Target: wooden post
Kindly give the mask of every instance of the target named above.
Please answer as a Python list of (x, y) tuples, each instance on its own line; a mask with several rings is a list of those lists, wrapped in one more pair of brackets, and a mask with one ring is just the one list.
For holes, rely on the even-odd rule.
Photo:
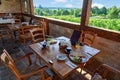
[(33, 0), (30, 0), (30, 14), (33, 15), (34, 15), (34, 9)]
[(81, 18), (81, 22), (80, 29), (85, 29), (85, 26), (87, 26), (89, 21), (90, 14), (91, 8), (92, 0), (83, 0), (82, 15)]
[(0, 0), (0, 4), (1, 4), (1, 0)]

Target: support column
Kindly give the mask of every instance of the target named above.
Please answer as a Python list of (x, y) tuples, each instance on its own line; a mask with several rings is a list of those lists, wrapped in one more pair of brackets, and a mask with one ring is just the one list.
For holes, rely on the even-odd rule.
[(34, 7), (33, 0), (30, 0), (30, 14), (34, 15)]
[(85, 26), (87, 26), (89, 21), (90, 14), (91, 8), (92, 0), (83, 0), (83, 2), (82, 13), (81, 20), (80, 29), (85, 29)]

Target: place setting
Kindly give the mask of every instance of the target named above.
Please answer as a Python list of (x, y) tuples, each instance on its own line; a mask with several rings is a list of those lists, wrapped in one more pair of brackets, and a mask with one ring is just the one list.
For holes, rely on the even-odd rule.
[[(67, 55), (65, 54), (60, 53), (62, 54), (57, 54), (56, 58), (57, 62), (61, 62), (66, 64), (70, 67), (72, 68), (76, 68), (77, 66), (77, 65), (69, 60)], [(48, 62), (51, 62), (53, 64), (55, 63), (51, 60)]]
[(49, 42), (49, 44), (56, 44), (57, 42), (57, 40), (53, 38), (48, 38), (47, 37), (46, 42)]
[(73, 62), (77, 64), (79, 64), (87, 62), (89, 59), (88, 55), (85, 54), (81, 52), (71, 52), (73, 53), (69, 54), (69, 59)]

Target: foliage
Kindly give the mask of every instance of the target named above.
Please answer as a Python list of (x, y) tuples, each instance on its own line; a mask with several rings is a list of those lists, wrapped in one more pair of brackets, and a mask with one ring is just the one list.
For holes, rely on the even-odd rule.
[(73, 17), (72, 15), (70, 16), (46, 16), (48, 17), (58, 19), (68, 21), (79, 23), (80, 23), (80, 18), (76, 17)]
[[(112, 30), (120, 31), (120, 19), (106, 19), (94, 18), (90, 18), (89, 24), (90, 26), (94, 26), (102, 28), (104, 28)], [(48, 17), (62, 20), (69, 21), (73, 22), (80, 23), (80, 18), (78, 18), (70, 16), (46, 16)]]
[(118, 10), (116, 6), (114, 6), (109, 9), (108, 10), (108, 14), (109, 12), (108, 17), (108, 18), (112, 19), (116, 18), (117, 20), (118, 16), (119, 12), (120, 14), (119, 9)]
[(120, 19), (103, 19), (93, 18), (95, 19), (91, 18), (89, 22), (89, 26), (90, 25), (94, 26), (92, 25), (99, 27), (113, 30), (120, 31)]
[[(109, 29), (114, 30), (120, 31), (120, 8), (118, 8), (115, 6), (112, 7), (107, 9), (106, 7), (99, 8), (97, 7), (93, 7), (91, 10), (91, 15), (89, 23), (89, 25), (94, 26), (105, 28)], [(58, 19), (69, 21), (74, 22), (80, 23), (80, 19), (81, 13), (82, 10), (78, 8), (43, 8), (40, 4), (39, 8), (36, 8), (35, 6), (35, 15), (39, 15), (48, 17)]]

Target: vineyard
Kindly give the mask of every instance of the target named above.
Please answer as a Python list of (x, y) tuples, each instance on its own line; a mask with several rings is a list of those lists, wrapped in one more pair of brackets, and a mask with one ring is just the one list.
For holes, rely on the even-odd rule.
[(99, 27), (108, 29), (113, 30), (120, 31), (120, 19), (90, 19), (89, 25)]
[[(120, 8), (115, 7), (117, 6), (113, 6), (109, 8), (103, 7), (102, 8), (94, 7), (91, 9), (90, 20), (88, 25), (97, 27), (104, 28), (112, 30), (120, 31)], [(76, 8), (51, 8), (53, 9), (49, 8), (45, 8), (39, 7), (40, 8), (35, 8), (35, 15), (37, 15), (53, 18), (63, 20), (73, 22), (79, 23), (81, 22), (80, 20), (82, 19), (80, 19), (82, 11), (82, 9)]]
[[(120, 19), (108, 19), (94, 18), (90, 18), (89, 25), (92, 26), (104, 28), (112, 30), (120, 31)], [(80, 23), (80, 18), (78, 18), (70, 16), (46, 16), (48, 17), (62, 20), (69, 21), (73, 22)]]

